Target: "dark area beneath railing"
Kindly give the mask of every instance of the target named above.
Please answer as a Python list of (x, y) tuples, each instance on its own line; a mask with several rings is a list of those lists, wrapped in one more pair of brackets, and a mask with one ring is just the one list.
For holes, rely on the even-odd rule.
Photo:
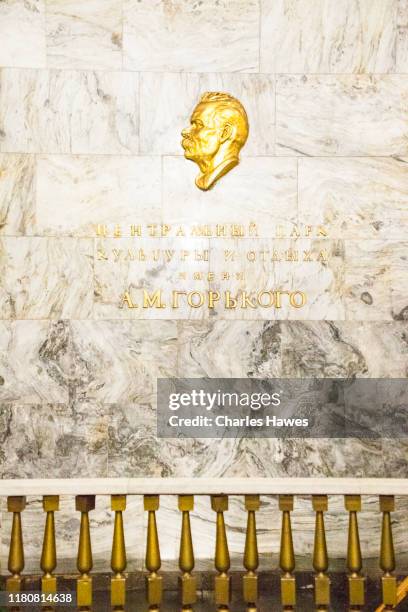
[[(259, 588), (260, 594), (258, 608), (260, 612), (269, 612), (280, 609), (280, 575), (279, 571), (271, 572), (261, 572), (259, 574)], [(125, 610), (128, 612), (147, 608), (145, 594), (145, 573), (127, 573), (127, 602)], [(195, 612), (211, 612), (215, 610), (213, 589), (215, 572), (196, 572), (198, 585), (197, 594), (197, 602), (194, 606)], [(312, 572), (296, 572), (298, 603), (296, 607), (296, 612), (311, 612), (314, 608), (314, 600), (313, 585), (314, 576)], [(332, 600), (330, 611), (335, 612), (347, 611), (347, 573), (330, 573)], [(110, 612), (110, 574), (94, 574), (94, 597), (93, 612)], [(163, 572), (164, 583), (163, 604), (160, 612), (176, 612), (179, 608), (179, 597), (177, 589), (178, 572)], [(367, 602), (362, 611), (367, 612), (373, 612), (381, 601), (380, 583), (374, 576), (367, 578)], [(241, 596), (243, 572), (231, 572), (232, 584), (232, 609), (236, 612), (244, 612), (246, 608)], [(73, 576), (58, 576), (58, 586), (63, 590), (67, 589), (75, 591), (77, 579)], [(28, 577), (24, 578), (24, 590), (40, 590), (40, 577)], [(408, 603), (404, 602), (395, 609), (399, 612), (408, 612)], [(0, 581), (0, 589), (5, 589), (6, 576), (1, 576)], [(55, 609), (66, 612), (67, 608), (60, 608)], [(404, 577), (399, 575), (398, 580)], [(28, 612), (29, 608), (23, 608)], [(37, 608), (31, 608), (34, 612)]]

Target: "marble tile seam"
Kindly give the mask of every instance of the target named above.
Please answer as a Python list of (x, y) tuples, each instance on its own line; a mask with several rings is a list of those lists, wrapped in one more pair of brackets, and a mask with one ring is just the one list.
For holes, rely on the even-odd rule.
[[(168, 158), (184, 158), (184, 154), (144, 152), (136, 153), (107, 153), (103, 152), (91, 153), (78, 153), (69, 151), (65, 152), (55, 152), (24, 150), (3, 150), (0, 144), (0, 155), (7, 155), (11, 156), (16, 155), (40, 157), (61, 157), (90, 158), (109, 157), (118, 159), (122, 158), (126, 159), (133, 158), (151, 158), (155, 159)], [(404, 163), (408, 163), (408, 148), (407, 153), (399, 154), (394, 153), (386, 154), (366, 154), (362, 153), (352, 154), (335, 154), (331, 153), (323, 154), (315, 154), (303, 153), (296, 155), (277, 153), (246, 154), (243, 150), (241, 160), (241, 164), (246, 159), (289, 159), (299, 160), (306, 159), (310, 160), (317, 159), (367, 159), (393, 159)], [(286, 147), (292, 150), (292, 148), (279, 142), (278, 145), (283, 148)]]
[[(194, 71), (190, 70), (141, 70), (105, 68), (107, 69), (95, 67), (84, 68), (74, 67), (65, 67), (58, 68), (50, 66), (17, 66), (0, 64), (0, 70), (32, 71), (62, 73), (70, 72), (85, 73), (101, 73), (132, 74), (147, 75), (151, 74), (158, 75), (183, 75), (187, 76), (215, 74), (219, 75), (250, 76), (277, 76), (288, 77), (292, 76), (339, 77), (364, 77), (371, 76), (376, 77), (405, 76), (407, 72), (390, 71), (388, 72), (379, 71), (355, 72), (325, 72), (303, 71), (240, 71), (216, 70), (212, 69), (207, 71), (199, 70)], [(408, 27), (399, 28), (403, 31), (408, 31)]]

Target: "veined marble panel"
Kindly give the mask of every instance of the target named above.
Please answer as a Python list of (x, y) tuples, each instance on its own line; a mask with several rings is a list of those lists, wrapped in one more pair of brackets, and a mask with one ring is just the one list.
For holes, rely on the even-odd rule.
[(355, 377), (380, 378), (405, 378), (408, 373), (408, 344), (407, 340), (408, 324), (404, 322), (362, 321), (338, 321), (332, 322), (312, 321), (279, 323), (281, 342), (282, 376), (286, 377), (313, 378), (340, 377), (351, 378)]
[(320, 224), (328, 228), (330, 238), (371, 239), (384, 239), (403, 240), (408, 235), (408, 164), (406, 160), (389, 158), (376, 158), (303, 158), (299, 160), (299, 224), (311, 225)]
[(37, 174), (36, 234), (44, 235), (75, 235), (95, 237), (98, 224), (108, 224), (110, 230), (117, 224), (122, 224), (130, 232), (130, 225), (161, 221), (161, 165), (159, 157), (79, 156), (42, 156), (38, 158)]
[(396, 17), (397, 6), (395, 0), (315, 0), (261, 0), (261, 71), (280, 73), (382, 73), (393, 72), (395, 67)]
[[(279, 377), (281, 373), (281, 324), (273, 321), (264, 322), (260, 321), (226, 321), (214, 319), (203, 322), (195, 322), (179, 321), (178, 326), (178, 355), (177, 364), (179, 377), (196, 378), (206, 377), (213, 378), (242, 378), (249, 377), (264, 378)], [(222, 346), (222, 351), (216, 349)]]
[(143, 407), (155, 405), (156, 379), (160, 377), (172, 377), (176, 375), (177, 355), (177, 323), (170, 321), (70, 321), (70, 327), (72, 334), (72, 384), (75, 388), (76, 397), (88, 400), (94, 400), (110, 403), (126, 402), (139, 404)]
[(45, 151), (52, 153), (70, 150), (70, 119), (68, 110), (71, 106), (74, 92), (70, 88), (70, 84), (64, 74), (45, 70), (4, 68), (0, 70), (0, 123), (1, 127), (0, 138), (0, 150), (4, 152), (17, 152), (34, 153)]
[[(72, 153), (96, 153), (115, 154), (138, 153), (139, 147), (139, 78), (137, 74), (122, 72), (84, 72), (70, 71), (62, 74), (62, 78), (66, 79), (75, 90), (72, 107), (70, 110), (70, 136)], [(67, 101), (62, 97), (62, 103)]]
[(233, 4), (227, 0), (210, 0), (200, 3), (194, 3), (189, 0), (124, 0), (124, 19), (123, 42), (124, 64), (125, 69), (141, 71), (188, 71), (192, 72), (235, 71), (254, 72), (259, 68), (259, 4), (254, 0), (235, 0)]
[[(272, 378), (281, 376), (286, 377), (315, 378), (335, 377), (404, 378), (408, 373), (408, 322), (354, 321), (250, 321), (225, 321), (212, 319), (204, 322), (178, 322), (178, 376), (219, 378), (240, 377)], [(225, 348), (222, 352), (213, 349), (221, 345)]]
[(156, 413), (150, 406), (136, 403), (127, 405), (114, 404), (110, 406), (108, 437), (108, 476), (113, 477), (153, 477), (188, 476), (192, 474), (193, 463), (192, 458), (193, 451), (191, 440), (157, 438)]
[(2, 282), (0, 289), (0, 319), (32, 319), (85, 318), (91, 316), (93, 304), (93, 241), (84, 239), (57, 238), (46, 238), (4, 237), (0, 242), (0, 275)]
[(408, 71), (408, 0), (398, 0), (398, 29), (397, 52), (397, 59), (396, 72), (406, 74)]
[(0, 154), (0, 234), (4, 235), (15, 236), (23, 235), (30, 232), (34, 222), (35, 192), (34, 184), (35, 182), (35, 156), (27, 155)]
[[(208, 278), (209, 266), (208, 257), (209, 239), (202, 238), (169, 238), (165, 240), (158, 238), (110, 238), (96, 240), (95, 265), (95, 293), (94, 314), (97, 319), (197, 319), (208, 318), (208, 309), (204, 307), (196, 308), (188, 305), (186, 296), (176, 299), (172, 291), (189, 293), (193, 291), (208, 292)], [(145, 295), (153, 296), (156, 291), (160, 291), (160, 299), (150, 307), (146, 302)], [(124, 292), (129, 292), (132, 302), (123, 302)], [(200, 273), (200, 278), (194, 280), (193, 273)], [(198, 295), (192, 303), (197, 304)]]
[(398, 26), (403, 27), (408, 27), (408, 0), (398, 0), (398, 11), (397, 20)]
[[(346, 249), (345, 280), (344, 292), (346, 307), (346, 318), (350, 320), (403, 320), (407, 318), (407, 293), (408, 267), (407, 263), (408, 243), (401, 241), (382, 241), (376, 240), (356, 241), (346, 240)], [(396, 310), (394, 304), (399, 306)]]
[[(141, 117), (140, 136), (142, 153), (165, 154), (179, 155), (183, 153), (180, 133), (183, 128), (188, 126), (191, 114), (201, 95), (207, 91), (225, 91), (237, 97), (243, 104), (248, 114), (250, 129), (248, 141), (242, 151), (242, 155), (273, 155), (275, 140), (275, 85), (273, 75), (230, 73), (206, 73), (202, 74), (166, 73), (142, 73), (141, 78), (141, 94), (140, 107)], [(151, 100), (155, 100), (154, 106)]]
[[(262, 306), (228, 309), (224, 309), (224, 304), (221, 300), (215, 305), (214, 313), (217, 317), (225, 319), (272, 319), (341, 320), (345, 318), (342, 290), (344, 275), (344, 249), (342, 241), (300, 239), (296, 240), (282, 239), (210, 239), (210, 271), (215, 274), (214, 281), (210, 281), (210, 289), (222, 293), (228, 289), (233, 297), (245, 291), (256, 295), (262, 291), (302, 292), (306, 294), (306, 303), (300, 308), (290, 306), (288, 297), (282, 296), (281, 307), (270, 306), (270, 301), (266, 295), (261, 300)], [(226, 259), (226, 252), (234, 253), (234, 260)], [(227, 270), (231, 277), (224, 281), (222, 277)], [(305, 257), (311, 259), (306, 262)], [(293, 257), (293, 261), (286, 260)]]
[(236, 223), (248, 225), (254, 221), (261, 228), (263, 236), (275, 235), (277, 225), (281, 224), (287, 226), (297, 222), (297, 166), (296, 159), (264, 157), (243, 157), (241, 163), (228, 174), (210, 191), (202, 192), (197, 188), (194, 181), (198, 173), (196, 165), (181, 157), (165, 157), (163, 163), (163, 219), (171, 218), (174, 224), (181, 224), (188, 229), (200, 224), (209, 224)]
[(121, 70), (122, 66), (122, 3), (115, 0), (53, 0), (46, 0), (47, 63), (49, 67), (58, 68), (109, 69)]
[(138, 111), (139, 77), (134, 73), (48, 70), (4, 69), (0, 72), (1, 85), (0, 112), (3, 133), (0, 142), (1, 150), (8, 152), (57, 153), (95, 153), (122, 154), (137, 153), (139, 145), (138, 141), (139, 119)]
[(391, 439), (383, 439), (383, 456), (385, 468), (385, 476), (389, 478), (408, 478), (408, 443), (406, 439), (399, 439), (397, 444), (395, 444), (395, 440)]
[(1, 33), (0, 66), (42, 67), (46, 65), (45, 7), (45, 0), (28, 0), (24, 2), (20, 0), (3, 0), (0, 5), (0, 29)]
[(244, 438), (219, 440), (207, 439), (195, 439), (190, 442), (194, 458), (194, 476), (235, 477), (247, 478), (256, 477), (328, 477), (332, 476), (343, 477), (372, 477), (382, 475), (384, 470), (381, 440), (335, 439), (271, 439), (265, 438), (253, 439)]
[(1, 427), (1, 452), (0, 469), (2, 478), (48, 478), (102, 477), (107, 476), (107, 440), (108, 425), (107, 410), (101, 405), (96, 403), (56, 404), (22, 404), (14, 401), (13, 403), (3, 403), (0, 411)]
[(69, 323), (61, 321), (57, 322), (26, 320), (28, 321), (0, 321), (0, 402), (18, 402), (22, 404), (31, 403), (31, 404), (67, 402), (69, 397), (68, 391), (70, 380), (70, 369), (71, 355), (69, 333)]
[(405, 76), (391, 75), (296, 76), (278, 75), (277, 80), (276, 154), (319, 156), (363, 156), (367, 155), (380, 156), (406, 156), (408, 149), (408, 108), (406, 101), (408, 94), (408, 84)]

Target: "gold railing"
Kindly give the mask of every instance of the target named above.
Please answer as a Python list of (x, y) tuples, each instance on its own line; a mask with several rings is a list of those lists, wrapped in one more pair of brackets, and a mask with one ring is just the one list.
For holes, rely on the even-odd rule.
[(314, 548), (311, 564), (314, 570), (314, 609), (321, 612), (329, 611), (331, 590), (324, 514), (328, 509), (328, 494), (344, 495), (345, 509), (349, 515), (348, 539), (346, 561), (348, 576), (348, 610), (352, 612), (362, 610), (366, 603), (366, 587), (363, 573), (358, 518), (362, 505), (362, 495), (378, 495), (381, 532), (379, 539), (379, 566), (381, 570), (382, 604), (377, 610), (393, 610), (406, 593), (406, 580), (398, 587), (394, 572), (396, 568), (391, 515), (395, 508), (395, 494), (408, 494), (408, 481), (395, 479), (174, 479), (88, 479), (82, 480), (0, 481), (0, 493), (7, 495), (7, 509), (13, 515), (9, 550), (7, 592), (21, 592), (23, 585), (24, 556), (22, 515), (26, 504), (26, 496), (43, 493), (43, 508), (46, 516), (40, 567), (42, 571), (41, 588), (44, 595), (57, 592), (57, 580), (54, 573), (57, 565), (55, 514), (59, 508), (59, 495), (73, 494), (77, 490), (75, 507), (80, 514), (77, 561), (77, 607), (82, 610), (91, 610), (93, 601), (92, 574), (93, 562), (89, 514), (95, 507), (95, 495), (111, 493), (111, 509), (113, 513), (113, 535), (111, 561), (112, 570), (110, 596), (112, 610), (125, 610), (126, 598), (126, 550), (123, 517), (128, 495), (143, 495), (147, 526), (146, 553), (146, 596), (148, 609), (153, 612), (159, 612), (163, 594), (159, 537), (156, 520), (161, 495), (177, 495), (181, 521), (179, 563), (180, 573), (179, 587), (181, 612), (193, 612), (196, 601), (197, 583), (193, 572), (195, 563), (190, 518), (190, 513), (194, 511), (194, 495), (209, 495), (215, 516), (214, 599), (215, 607), (220, 612), (230, 610), (231, 592), (230, 559), (224, 513), (228, 511), (228, 496), (243, 495), (247, 517), (246, 537), (243, 558), (242, 600), (246, 603), (247, 612), (256, 612), (258, 608), (258, 580), (257, 571), (259, 563), (256, 520), (256, 512), (260, 509), (261, 495), (278, 495), (278, 511), (281, 515), (281, 533), (279, 563), (281, 572), (280, 587), (281, 610), (295, 611), (297, 594), (295, 568), (295, 551), (293, 539), (291, 514), (294, 508), (296, 495), (310, 495), (311, 510), (315, 515)]

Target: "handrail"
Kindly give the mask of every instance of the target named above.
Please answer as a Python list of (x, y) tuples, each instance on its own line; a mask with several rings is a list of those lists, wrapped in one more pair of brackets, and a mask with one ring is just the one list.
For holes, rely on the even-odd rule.
[(147, 478), (80, 478), (58, 479), (0, 479), (0, 496), (39, 495), (110, 495), (114, 494), (143, 495), (215, 495), (219, 494), (230, 495), (278, 495), (282, 494), (301, 495), (408, 495), (408, 478), (242, 478)]

